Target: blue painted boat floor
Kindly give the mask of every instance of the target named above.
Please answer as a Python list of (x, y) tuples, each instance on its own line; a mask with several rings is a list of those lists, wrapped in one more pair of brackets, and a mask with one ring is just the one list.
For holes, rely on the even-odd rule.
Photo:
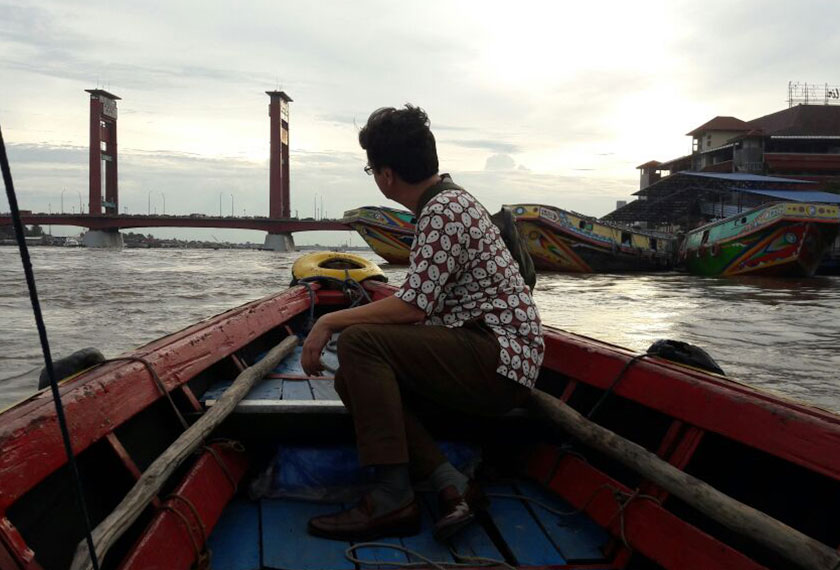
[[(333, 387), (333, 374), (327, 371), (319, 379), (307, 379), (300, 363), (303, 347), (299, 346), (265, 378), (255, 385), (242, 401), (248, 402), (263, 401), (321, 401), (336, 402), (341, 400)], [(202, 403), (217, 400), (232, 383), (234, 377), (217, 379), (201, 396)], [(330, 369), (337, 369), (338, 363), (336, 355), (331, 352), (326, 352), (321, 358)]]
[[(602, 552), (609, 539), (608, 534), (584, 515), (579, 513), (563, 516), (548, 511), (535, 502), (514, 498), (492, 496), (496, 494), (514, 494), (529, 497), (559, 511), (574, 512), (573, 508), (532, 482), (519, 480), (514, 482), (487, 486), (486, 491), (491, 494), (491, 506), (484, 515), (445, 544), (436, 541), (432, 535), (433, 520), (437, 517), (435, 500), (431, 494), (423, 493), (418, 495), (423, 515), (421, 532), (417, 536), (381, 539), (376, 541), (402, 546), (437, 562), (477, 562), (469, 558), (501, 559), (518, 566), (555, 566), (563, 568), (613, 569)], [(353, 544), (311, 536), (306, 532), (307, 522), (311, 517), (340, 510), (347, 506), (285, 499), (264, 499), (255, 501), (238, 497), (228, 505), (208, 540), (212, 556), (212, 568), (218, 570), (296, 569), (307, 570), (383, 568), (386, 562), (419, 562), (416, 558), (398, 550), (380, 547), (359, 547), (354, 555), (371, 563), (358, 566), (346, 558), (345, 551)]]
[[(432, 494), (418, 494), (423, 517), (421, 531), (417, 536), (376, 540), (416, 551), (430, 560), (446, 563), (464, 562), (479, 566), (475, 558), (498, 560), (521, 566), (551, 566), (570, 569), (605, 570), (613, 568), (604, 557), (603, 550), (610, 536), (583, 514), (575, 513), (571, 506), (532, 482), (519, 480), (485, 487), (492, 500), (489, 510), (445, 544), (436, 541), (432, 534), (433, 522), (437, 517), (437, 504)], [(398, 550), (379, 547), (359, 547), (354, 556), (371, 563), (357, 565), (346, 558), (345, 551), (353, 544), (310, 536), (307, 532), (307, 522), (311, 517), (338, 511), (351, 505), (336, 503), (329, 504), (291, 499), (266, 498), (258, 500), (236, 498), (226, 508), (207, 542), (212, 554), (212, 569), (219, 570), (299, 569), (304, 570), (360, 570), (364, 568), (387, 568), (387, 562), (412, 563), (420, 561)], [(344, 409), (329, 377), (307, 380), (300, 365), (301, 348), (298, 349), (252, 390), (243, 401), (265, 411), (282, 413), (305, 400), (324, 406), (302, 408), (305, 412)], [(211, 385), (200, 398), (206, 405), (218, 398), (234, 379), (224, 378)], [(334, 353), (325, 353), (324, 359), (329, 367), (335, 369), (338, 363)], [(568, 515), (559, 515), (541, 507), (538, 502)], [(532, 500), (497, 496), (493, 494), (526, 496)]]

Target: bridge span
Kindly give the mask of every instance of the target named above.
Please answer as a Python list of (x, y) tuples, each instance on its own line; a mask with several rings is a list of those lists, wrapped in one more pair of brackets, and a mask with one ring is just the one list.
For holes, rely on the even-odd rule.
[[(169, 215), (137, 215), (21, 213), (22, 222), (26, 225), (60, 225), (85, 227), (91, 230), (109, 231), (134, 228), (161, 227), (212, 228), (245, 229), (263, 231), (270, 233), (292, 233), (308, 231), (353, 231), (351, 227), (337, 220), (320, 220), (276, 219), (261, 217), (227, 217), (196, 215), (183, 216)], [(0, 225), (10, 225), (12, 221), (10, 214), (0, 214)]]
[[(105, 247), (122, 243), (118, 231), (124, 229), (162, 227), (243, 229), (267, 232), (266, 247), (270, 249), (282, 249), (271, 242), (275, 236), (289, 236), (293, 233), (309, 231), (353, 231), (351, 227), (337, 220), (308, 220), (258, 217), (228, 217), (197, 215), (180, 216), (172, 215), (125, 215), (103, 214), (56, 214), (21, 212), (22, 223), (26, 225), (52, 225), (77, 226), (90, 229), (86, 237), (92, 234), (99, 241), (93, 245), (102, 246), (102, 241), (106, 241)], [(0, 214), (0, 225), (12, 225), (11, 214)]]

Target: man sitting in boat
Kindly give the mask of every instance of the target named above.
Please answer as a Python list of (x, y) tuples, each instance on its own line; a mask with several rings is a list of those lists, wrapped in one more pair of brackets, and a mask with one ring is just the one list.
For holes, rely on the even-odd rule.
[(476, 483), (452, 467), (415, 414), (415, 402), (423, 401), (454, 412), (492, 416), (501, 415), (525, 403), (536, 380), (544, 350), (540, 318), (529, 289), (515, 261), (484, 207), (446, 174), (439, 174), (435, 140), (425, 111), (407, 104), (404, 109), (382, 108), (373, 113), (358, 135), (369, 162), (365, 169), (384, 196), (405, 206), (418, 217), (406, 280), (394, 296), (359, 307), (328, 313), (318, 320), (304, 343), (302, 365), (309, 375), (321, 372), (320, 353), (334, 332), (343, 331), (338, 342), (339, 369), (334, 386), (353, 417), (361, 465), (375, 467), (377, 486), (354, 508), (308, 521), (311, 534), (342, 540), (371, 540), (381, 536), (398, 536), (419, 533), (421, 516), (411, 481), (429, 480), (437, 491), (441, 515), (434, 533), (443, 539), (473, 520), (475, 510), (486, 506), (486, 498)]

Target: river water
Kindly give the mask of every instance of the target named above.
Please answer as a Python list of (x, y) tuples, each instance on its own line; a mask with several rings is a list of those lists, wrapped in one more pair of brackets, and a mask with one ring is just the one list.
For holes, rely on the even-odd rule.
[[(667, 338), (693, 343), (707, 350), (733, 379), (840, 413), (840, 277), (819, 277), (807, 279), (715, 279), (672, 273), (637, 275), (576, 275), (555, 273), (539, 275), (535, 295), (544, 323), (643, 352), (656, 339)], [(227, 309), (285, 288), (290, 281), (290, 267), (297, 255), (247, 250), (125, 249), (121, 251), (74, 248), (35, 247), (30, 250), (54, 359), (86, 346), (98, 347), (109, 358)], [(0, 247), (0, 409), (34, 392), (43, 361), (20, 260), (16, 247)], [(406, 268), (382, 266), (392, 283), (400, 284)], [(362, 254), (378, 263), (383, 261), (371, 252)]]

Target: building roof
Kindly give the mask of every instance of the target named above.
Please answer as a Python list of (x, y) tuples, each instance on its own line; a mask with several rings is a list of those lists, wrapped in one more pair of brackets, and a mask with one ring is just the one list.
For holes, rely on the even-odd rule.
[(782, 190), (760, 189), (750, 189), (732, 188), (737, 191), (768, 196), (775, 198), (800, 202), (833, 203), (840, 204), (840, 195), (826, 192), (814, 191)]
[(284, 91), (280, 90), (273, 91), (265, 91), (272, 99), (278, 97), (287, 102), (294, 102)]
[(662, 163), (656, 160), (652, 160), (636, 167), (636, 169), (648, 168), (653, 167), (657, 167), (661, 165)]
[(669, 166), (670, 166), (676, 163), (682, 162), (686, 162), (690, 164), (692, 155), (685, 155), (680, 157), (673, 159), (660, 163), (660, 169), (665, 170), (670, 170)]
[(113, 100), (120, 100), (121, 98), (102, 89), (86, 89), (85, 91), (91, 94), (91, 96), (103, 96)]
[(783, 183), (788, 184), (811, 184), (814, 182), (789, 178), (777, 177), (743, 173), (728, 173), (708, 172), (682, 171), (678, 174), (685, 175), (712, 178), (737, 182)]
[(750, 128), (763, 130), (765, 135), (774, 136), (835, 136), (840, 135), (840, 106), (834, 105), (799, 105), (752, 120), (748, 123)]
[(747, 131), (751, 128), (749, 124), (735, 117), (727, 116), (718, 116), (690, 132), (686, 134), (692, 136), (710, 131)]

